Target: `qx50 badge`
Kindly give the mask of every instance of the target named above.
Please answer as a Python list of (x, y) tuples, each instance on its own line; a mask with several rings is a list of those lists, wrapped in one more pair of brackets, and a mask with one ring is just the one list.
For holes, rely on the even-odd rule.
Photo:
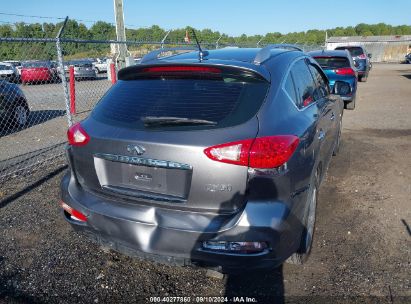
[(140, 155), (144, 154), (146, 150), (145, 149), (143, 146), (137, 145), (127, 145), (127, 151), (132, 154), (136, 155)]

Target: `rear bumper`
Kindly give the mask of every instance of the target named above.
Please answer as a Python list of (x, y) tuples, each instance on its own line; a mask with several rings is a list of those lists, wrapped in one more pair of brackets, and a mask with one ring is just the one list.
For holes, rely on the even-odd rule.
[(74, 74), (75, 78), (96, 78), (97, 76), (95, 71), (93, 70), (91, 71), (82, 72), (76, 73)]
[(362, 68), (361, 68), (357, 70), (358, 76), (364, 76), (368, 74), (368, 71), (366, 67)]
[[(303, 227), (300, 221), (293, 214), (284, 202), (248, 202), (243, 210), (233, 214), (226, 215), (185, 211), (117, 202), (113, 202), (84, 190), (68, 172), (64, 177), (61, 184), (61, 199), (67, 204), (87, 216), (87, 222), (74, 221), (70, 217), (64, 216), (75, 230), (83, 232), (96, 241), (103, 245), (132, 256), (139, 256), (147, 259), (179, 265), (195, 265), (214, 267), (220, 266), (222, 270), (229, 272), (242, 268), (260, 269), (273, 268), (281, 264), (298, 248)], [(257, 254), (238, 254), (215, 252), (204, 250), (201, 242), (210, 240), (221, 241), (242, 241), (267, 242), (269, 248)]]
[(355, 96), (351, 95), (346, 95), (348, 96), (340, 96), (345, 103), (349, 103), (355, 99)]
[(51, 75), (38, 75), (40, 76), (33, 75), (30, 75), (26, 76), (22, 76), (21, 79), (22, 82), (45, 82), (53, 80)]

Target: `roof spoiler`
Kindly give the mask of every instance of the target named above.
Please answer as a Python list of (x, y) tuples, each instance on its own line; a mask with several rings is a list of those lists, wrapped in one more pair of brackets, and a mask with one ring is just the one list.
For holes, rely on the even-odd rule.
[(280, 48), (284, 49), (288, 49), (295, 50), (303, 52), (304, 51), (300, 48), (294, 45), (290, 44), (270, 44), (261, 49), (256, 55), (254, 59), (254, 64), (258, 65), (265, 61), (271, 57), (271, 50), (274, 49), (280, 49)]

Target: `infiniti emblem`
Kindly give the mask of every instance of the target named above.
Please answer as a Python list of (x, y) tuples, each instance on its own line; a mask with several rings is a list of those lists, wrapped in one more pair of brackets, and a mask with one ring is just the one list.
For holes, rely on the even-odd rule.
[(128, 152), (133, 154), (136, 155), (140, 155), (144, 154), (146, 150), (145, 149), (143, 146), (137, 145), (127, 145), (127, 150)]

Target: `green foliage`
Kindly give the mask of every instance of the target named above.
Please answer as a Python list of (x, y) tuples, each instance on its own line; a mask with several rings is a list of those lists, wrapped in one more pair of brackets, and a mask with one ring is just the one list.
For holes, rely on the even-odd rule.
[[(294, 32), (283, 34), (276, 32), (271, 32), (264, 35), (242, 35), (234, 37), (209, 29), (195, 30), (200, 42), (214, 44), (221, 37), (219, 44), (224, 45), (236, 44), (254, 46), (261, 40), (261, 45), (271, 43), (292, 43), (318, 45), (323, 45), (326, 34), (326, 30), (309, 30), (305, 32)], [(55, 59), (55, 43), (20, 43), (0, 42), (0, 60), (23, 59)], [(411, 35), (411, 26), (407, 25), (393, 26), (381, 23), (371, 25), (362, 23), (355, 26), (339, 27), (327, 30), (328, 36), (356, 36), (385, 35)], [(97, 22), (89, 28), (75, 20), (68, 20), (64, 33), (62, 38), (71, 38), (91, 40), (112, 40), (116, 38), (115, 28), (112, 24), (101, 21)], [(0, 25), (0, 37), (48, 38), (55, 38), (62, 25), (62, 22), (56, 24), (50, 23), (35, 23), (31, 24), (17, 23), (13, 25)], [(148, 47), (149, 42), (160, 42), (167, 32), (156, 24), (148, 28), (126, 29), (127, 40), (134, 41), (147, 42), (146, 46), (130, 46), (129, 50), (136, 54), (140, 54), (150, 50), (153, 46)], [(111, 47), (107, 44), (87, 43), (63, 43), (64, 57), (71, 58), (105, 56), (109, 55)], [(170, 43), (183, 43), (187, 30), (193, 43), (192, 28), (188, 26), (184, 28), (172, 30), (166, 40)]]

